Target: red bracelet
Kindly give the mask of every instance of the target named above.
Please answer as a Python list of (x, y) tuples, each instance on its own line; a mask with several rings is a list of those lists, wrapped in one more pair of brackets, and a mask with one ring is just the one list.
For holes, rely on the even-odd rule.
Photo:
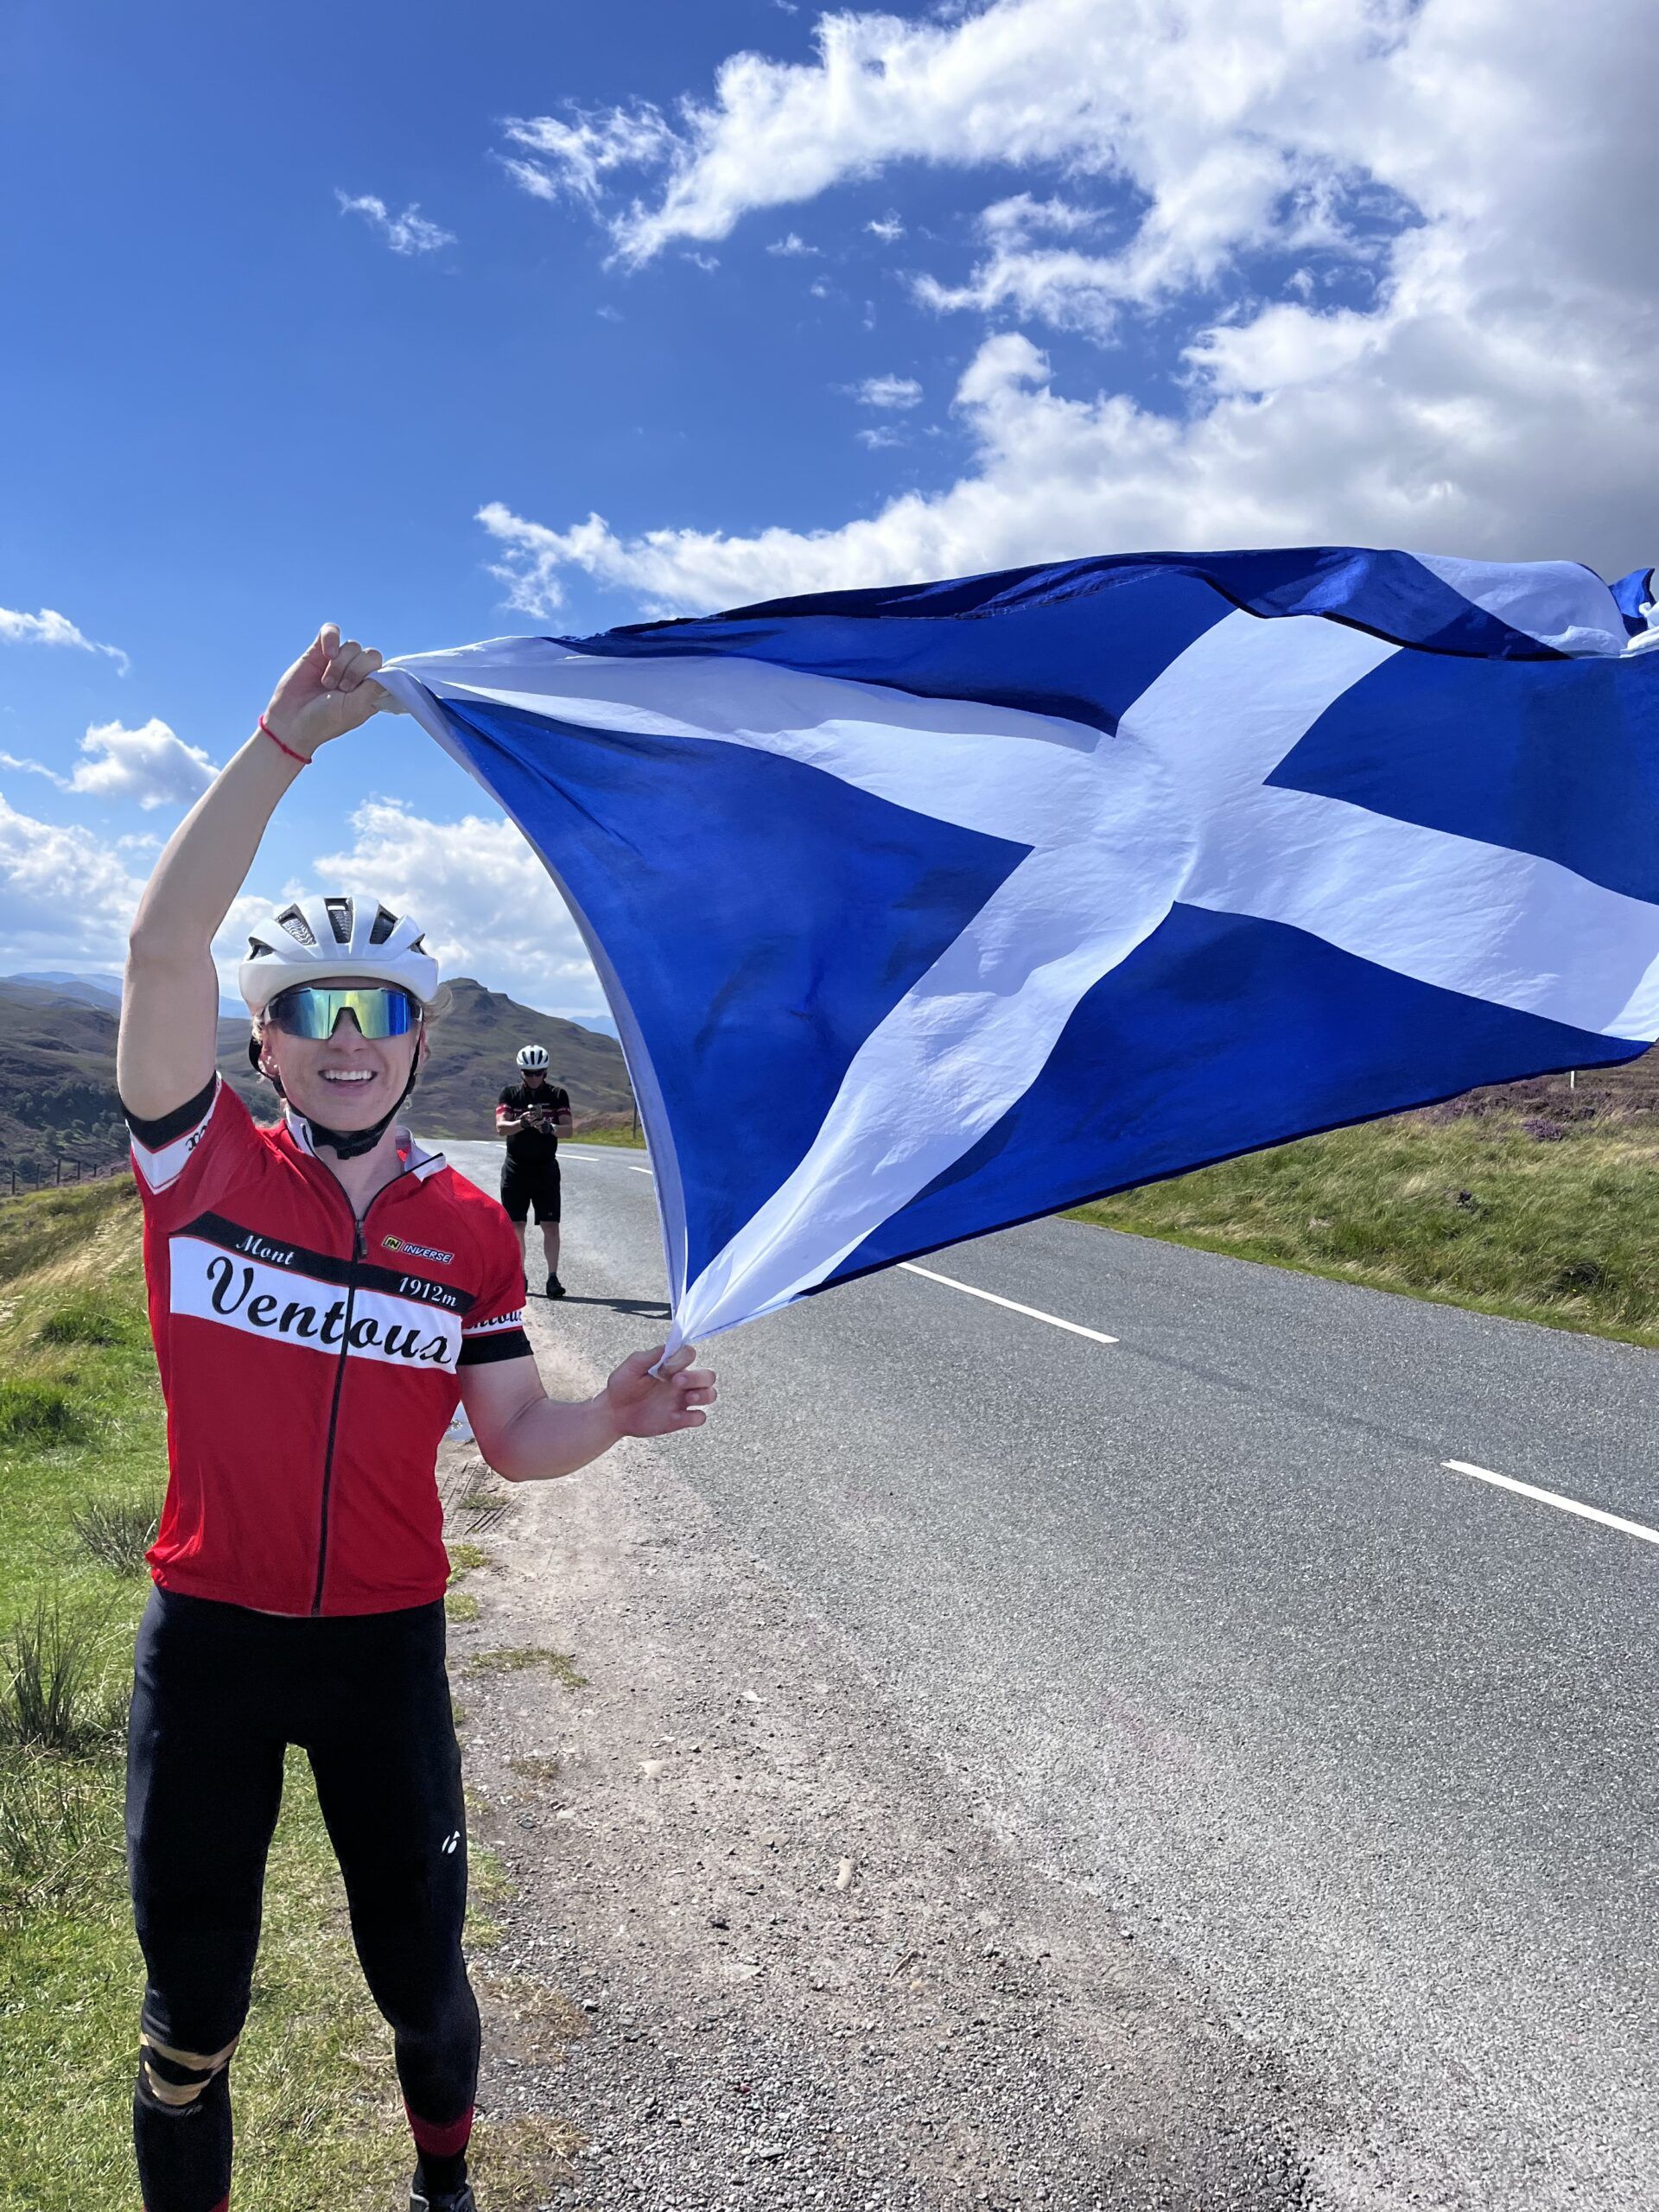
[(283, 753), (302, 766), (308, 765), (310, 757), (299, 753), (287, 744), (271, 729), (263, 714), (258, 717), (257, 728), (275, 742)]

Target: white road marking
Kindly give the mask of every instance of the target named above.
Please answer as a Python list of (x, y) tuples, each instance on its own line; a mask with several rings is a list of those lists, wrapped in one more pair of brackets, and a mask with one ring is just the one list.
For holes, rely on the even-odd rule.
[(652, 1176), (654, 1171), (648, 1167), (638, 1166), (631, 1163), (624, 1163), (632, 1172), (639, 1173), (649, 1176)]
[(1659, 1530), (1550, 1491), (1460, 1460), (1448, 1460), (1440, 1464), (1445, 1469), (1471, 1477), (1650, 1543), (1659, 1544)]
[(911, 1262), (899, 1262), (900, 1268), (1027, 1317), (1109, 1346), (1119, 1342), (1115, 1337), (1018, 1302)]

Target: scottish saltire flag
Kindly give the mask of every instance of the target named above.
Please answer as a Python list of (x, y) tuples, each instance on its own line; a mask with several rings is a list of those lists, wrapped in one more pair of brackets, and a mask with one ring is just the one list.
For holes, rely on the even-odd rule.
[(1101, 558), (909, 588), (821, 594), (579, 639), (513, 637), (392, 664), (381, 679), (499, 801), (535, 845), (579, 920), (620, 1030), (657, 1174), (678, 1340), (715, 1332), (904, 1257), (1200, 1164), (1508, 1077), (1632, 1058), (1659, 1035), (1659, 666), (1651, 571), (1611, 587), (1577, 564), (1491, 565), (1394, 552), (1319, 550)]

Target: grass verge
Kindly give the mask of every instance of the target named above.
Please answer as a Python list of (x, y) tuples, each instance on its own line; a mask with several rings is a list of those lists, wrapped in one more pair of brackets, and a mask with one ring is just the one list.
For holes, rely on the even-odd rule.
[(1645, 1115), (1579, 1122), (1458, 1103), (1314, 1137), (1088, 1205), (1071, 1217), (1123, 1230), (1473, 1309), (1659, 1346), (1659, 1139)]
[[(143, 1970), (128, 1919), (122, 1862), (122, 1732), (134, 1630), (149, 1588), (140, 1558), (164, 1481), (164, 1423), (143, 1316), (138, 1204), (124, 1177), (0, 1203), (0, 1366), (10, 1386), (0, 1408), (0, 2012), (7, 2061), (0, 2074), (0, 2212), (124, 2212), (135, 2201), (128, 2113)], [(371, 2212), (402, 2206), (411, 2163), (385, 2029), (368, 1999), (350, 1943), (341, 1887), (302, 1756), (295, 1753), (267, 1884), (265, 1926), (249, 2026), (235, 2064), (240, 2194), (268, 2212), (311, 2212), (324, 2203)], [(560, 2149), (506, 2125), (480, 2129), (479, 2170), (511, 2182), (505, 2203), (537, 2202), (518, 2178)], [(493, 1872), (483, 1854), (477, 1886), (486, 1909)]]
[(629, 1116), (597, 1118), (576, 1127), (569, 1141), (576, 1143), (607, 1145), (641, 1150), (645, 1149), (645, 1141), (642, 1132), (634, 1126)]

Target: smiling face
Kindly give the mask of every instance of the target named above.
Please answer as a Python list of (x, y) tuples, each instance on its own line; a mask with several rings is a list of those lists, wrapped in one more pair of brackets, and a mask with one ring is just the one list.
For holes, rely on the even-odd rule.
[[(391, 1113), (404, 1090), (416, 1055), (423, 1059), (426, 1049), (424, 1022), (403, 1034), (377, 1040), (364, 1038), (349, 1010), (340, 1015), (328, 1039), (305, 1039), (267, 1025), (260, 1030), (261, 1070), (278, 1079), (287, 1101), (299, 1116), (342, 1131), (365, 1128)], [(331, 984), (374, 986), (378, 978), (330, 978)]]

